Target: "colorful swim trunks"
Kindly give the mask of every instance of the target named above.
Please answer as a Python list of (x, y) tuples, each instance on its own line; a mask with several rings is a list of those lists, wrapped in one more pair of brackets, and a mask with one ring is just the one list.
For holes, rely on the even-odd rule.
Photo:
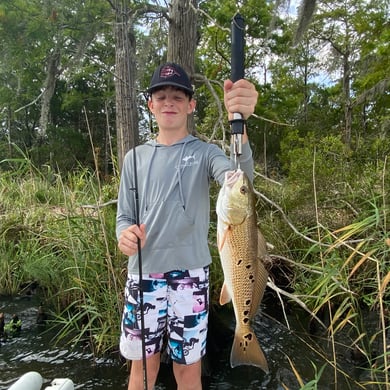
[[(144, 309), (144, 326), (146, 357), (161, 352), (165, 336), (167, 336), (168, 350), (171, 359), (180, 364), (191, 364), (197, 362), (206, 352), (209, 294), (209, 266), (200, 269), (182, 271), (182, 270), (168, 272), (163, 274), (152, 274), (144, 275), (142, 282)], [(129, 274), (125, 289), (125, 304), (121, 326), (120, 349), (122, 355), (129, 360), (142, 360), (142, 338), (139, 296), (139, 275)]]

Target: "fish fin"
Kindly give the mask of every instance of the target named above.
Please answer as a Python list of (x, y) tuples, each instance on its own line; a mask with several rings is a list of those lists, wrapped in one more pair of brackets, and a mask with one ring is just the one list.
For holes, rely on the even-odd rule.
[(230, 229), (229, 226), (228, 226), (223, 229), (223, 234), (218, 231), (217, 234), (217, 241), (218, 251), (221, 252), (224, 245), (226, 241), (229, 230)]
[(262, 369), (267, 374), (269, 370), (266, 358), (260, 346), (256, 336), (252, 330), (245, 331), (241, 331), (236, 329), (235, 336), (233, 342), (230, 359), (230, 363), (232, 368), (240, 365), (250, 365), (258, 367)]
[(231, 297), (227, 287), (226, 283), (223, 283), (223, 284), (220, 295), (220, 299), (219, 301), (220, 305), (225, 305), (225, 304), (230, 302), (231, 301)]
[(259, 228), (258, 230), (258, 235), (257, 240), (258, 238), (257, 247), (257, 254), (259, 258), (263, 258), (267, 253), (267, 246), (266, 241), (263, 235), (260, 230)]

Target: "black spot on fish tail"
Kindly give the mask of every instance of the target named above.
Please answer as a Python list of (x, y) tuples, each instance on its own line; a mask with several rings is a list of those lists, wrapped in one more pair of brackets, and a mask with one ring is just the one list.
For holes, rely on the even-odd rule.
[(244, 340), (240, 342), (240, 346), (243, 350), (245, 352), (249, 344), (252, 340), (253, 338), (253, 334), (251, 333), (247, 333), (247, 334), (243, 336)]
[(250, 314), (250, 310), (244, 310), (243, 313), (244, 318), (242, 320), (243, 324), (245, 325), (249, 323), (250, 319), (248, 316)]
[(253, 333), (246, 333), (248, 334), (244, 335), (244, 338), (248, 340), (249, 341), (251, 341), (253, 337)]

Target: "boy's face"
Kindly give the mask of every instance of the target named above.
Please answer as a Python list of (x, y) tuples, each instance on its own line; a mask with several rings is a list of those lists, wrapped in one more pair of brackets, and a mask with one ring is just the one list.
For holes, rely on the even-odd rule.
[(196, 104), (195, 100), (189, 97), (184, 91), (171, 86), (167, 86), (156, 91), (151, 94), (151, 97), (148, 101), (148, 107), (155, 117), (160, 130), (167, 130), (171, 129), (178, 130), (187, 130), (187, 116), (194, 111)]

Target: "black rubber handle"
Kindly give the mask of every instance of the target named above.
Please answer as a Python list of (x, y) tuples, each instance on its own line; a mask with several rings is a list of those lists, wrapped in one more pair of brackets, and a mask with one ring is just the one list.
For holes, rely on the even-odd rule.
[(244, 52), (245, 44), (245, 40), (244, 36), (245, 32), (245, 23), (244, 19), (240, 14), (236, 14), (233, 18), (231, 24), (231, 78), (233, 82), (238, 80), (244, 78), (244, 63), (245, 57)]
[[(244, 53), (245, 43), (245, 23), (244, 19), (240, 14), (236, 14), (233, 18), (231, 24), (231, 80), (234, 82), (243, 78), (244, 78), (244, 65), (245, 57)], [(244, 121), (242, 115), (239, 113), (234, 113), (233, 118), (231, 121), (231, 134), (244, 134)], [(241, 153), (240, 149), (238, 152)]]

